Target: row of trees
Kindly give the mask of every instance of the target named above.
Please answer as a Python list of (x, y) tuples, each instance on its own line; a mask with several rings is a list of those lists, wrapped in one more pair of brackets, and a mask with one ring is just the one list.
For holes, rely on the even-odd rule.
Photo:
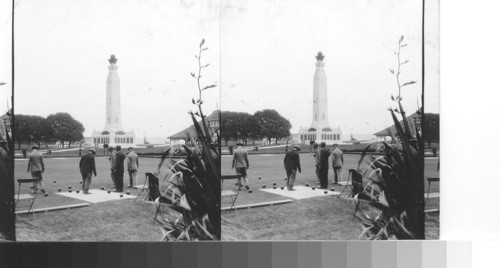
[(266, 138), (270, 143), (273, 138), (277, 144), (278, 139), (286, 138), (290, 136), (291, 122), (282, 116), (276, 111), (272, 109), (264, 109), (264, 110), (256, 112), (252, 115), (248, 113), (240, 112), (223, 111), (221, 114), (221, 137), (225, 142), (226, 147), (229, 140), (241, 140), (246, 145), (248, 141)]
[(84, 138), (83, 134), (85, 129), (81, 123), (73, 118), (69, 113), (57, 113), (50, 115), (46, 118), (34, 115), (25, 115), (19, 114), (15, 115), (15, 121), (13, 127), (15, 135), (14, 140), (18, 145), (19, 150), (21, 148), (21, 144), (39, 144), (42, 142), (46, 143), (60, 141), (63, 147), (65, 142), (69, 144), (82, 141)]

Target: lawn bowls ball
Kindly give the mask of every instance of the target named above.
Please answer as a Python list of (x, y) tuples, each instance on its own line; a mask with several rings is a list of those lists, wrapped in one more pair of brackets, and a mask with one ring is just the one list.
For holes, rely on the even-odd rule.
[(59, 187), (58, 191), (60, 192), (61, 190)]
[(109, 195), (111, 192), (110, 190), (107, 191)]
[(305, 185), (308, 187), (311, 185), (309, 183)]
[(266, 188), (266, 187), (265, 183), (262, 187), (262, 188)]
[(273, 186), (273, 189), (276, 189), (276, 186)]
[(329, 191), (324, 191), (324, 194), (327, 194), (328, 192)]
[(130, 191), (127, 191), (126, 194), (129, 195), (130, 193)]
[(331, 188), (331, 191), (335, 191), (335, 189), (333, 188)]
[(287, 180), (286, 176), (284, 179), (285, 180)]
[(69, 193), (73, 192), (71, 191), (73, 190), (69, 190)]
[(282, 185), (281, 190), (284, 190), (284, 187)]
[(54, 180), (53, 183), (56, 183), (56, 180)]
[(81, 184), (82, 184), (82, 181), (78, 182)]
[(123, 196), (123, 194), (120, 194), (121, 199)]
[(315, 190), (315, 187), (312, 187), (312, 190)]
[(44, 196), (47, 197), (48, 195), (48, 193), (45, 193)]
[(262, 177), (258, 177), (259, 181), (261, 178)]
[(248, 189), (248, 193), (252, 193), (254, 191), (250, 189), (249, 191)]
[(237, 184), (239, 183), (235, 182), (235, 186), (239, 185)]
[(79, 193), (79, 190), (76, 190), (76, 193)]
[(105, 190), (104, 186), (101, 186), (101, 190)]
[(274, 187), (276, 184), (274, 181), (273, 183)]
[(70, 190), (73, 188), (71, 186), (67, 188)]

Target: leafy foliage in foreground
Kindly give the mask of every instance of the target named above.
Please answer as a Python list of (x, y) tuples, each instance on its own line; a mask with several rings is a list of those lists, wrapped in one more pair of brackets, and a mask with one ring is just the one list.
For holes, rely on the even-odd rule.
[[(164, 194), (154, 202), (165, 204), (166, 209), (161, 218), (163, 236), (162, 240), (178, 241), (183, 240), (189, 241), (206, 240), (217, 240), (221, 238), (220, 217), (220, 139), (218, 133), (211, 133), (208, 127), (201, 107), (203, 103), (201, 94), (204, 90), (215, 87), (215, 84), (203, 87), (200, 86), (201, 70), (209, 65), (201, 65), (201, 53), (209, 48), (203, 47), (205, 41), (201, 40), (199, 54), (195, 56), (198, 60), (199, 66), (198, 74), (190, 73), (197, 81), (200, 99), (191, 101), (198, 107), (197, 113), (189, 112), (196, 131), (196, 137), (191, 136), (187, 131), (191, 144), (195, 147), (191, 150), (184, 145), (187, 155), (186, 159), (176, 160), (170, 158), (170, 149), (163, 154), (159, 169), (166, 159), (172, 173), (168, 179), (169, 184)], [(200, 122), (196, 121), (197, 117), (201, 118)], [(211, 139), (215, 136), (216, 140)]]
[[(370, 199), (369, 203), (377, 212), (375, 216), (371, 216), (366, 213), (362, 219), (364, 230), (360, 237), (377, 240), (382, 239), (425, 239), (424, 188), (423, 172), (424, 168), (423, 149), (423, 141), (418, 131), (411, 131), (415, 126), (407, 120), (402, 105), (398, 102), (403, 120), (401, 125), (393, 108), (390, 112), (397, 130), (397, 138), (392, 134), (394, 144), (388, 144), (384, 142), (385, 154), (376, 158), (370, 155), (370, 170), (365, 171), (364, 177), (368, 182), (367, 186), (375, 190), (366, 192)], [(363, 153), (359, 163), (359, 168), (366, 155), (369, 145)]]

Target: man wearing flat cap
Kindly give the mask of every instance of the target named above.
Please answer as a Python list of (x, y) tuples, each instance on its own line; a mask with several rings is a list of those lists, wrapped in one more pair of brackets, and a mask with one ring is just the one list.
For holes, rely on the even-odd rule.
[(324, 189), (328, 188), (328, 177), (329, 161), (330, 152), (326, 146), (326, 142), (321, 142), (320, 145), (320, 153), (319, 174), (320, 178), (321, 188)]
[(89, 189), (92, 177), (92, 173), (96, 176), (97, 176), (96, 171), (94, 155), (96, 153), (94, 149), (90, 148), (89, 147), (88, 152), (88, 153), (82, 156), (79, 165), (80, 170), (82, 178), (82, 190), (84, 194), (90, 194)]
[(110, 163), (111, 177), (113, 184), (112, 188), (116, 188), (116, 174), (115, 176), (116, 170), (116, 152), (113, 146), (109, 146), (108, 149), (108, 153), (109, 151), (110, 155), (109, 159)]
[(238, 188), (239, 190), (243, 185), (240, 183), (243, 181), (244, 186), (248, 191), (250, 188), (248, 184), (247, 174), (247, 170), (249, 167), (248, 155), (247, 151), (243, 148), (243, 144), (241, 143), (237, 143), (236, 148), (233, 152), (233, 157), (232, 168), (236, 168), (236, 173), (242, 177), (237, 180)]
[(33, 146), (32, 148), (32, 152), (30, 153), (28, 163), (27, 172), (31, 172), (31, 174), (33, 179), (39, 178), (40, 180), (36, 182), (33, 182), (33, 194), (37, 193), (39, 187), (42, 188), (41, 190), (43, 191), (43, 185), (44, 185), (43, 181), (42, 174), (45, 170), (44, 162), (43, 159), (43, 155), (38, 150), (38, 146)]
[(121, 146), (117, 144), (116, 149), (115, 170), (115, 178), (116, 188), (115, 192), (123, 192), (124, 182), (123, 183), (124, 171), (124, 162), (126, 157), (124, 153), (121, 150)]
[(301, 173), (300, 158), (299, 154), (300, 148), (300, 146), (296, 145), (294, 145), (291, 150), (286, 153), (284, 160), (284, 166), (287, 176), (287, 190), (290, 191), (296, 191), (293, 187), (296, 176), (297, 170)]
[(133, 186), (137, 184), (136, 181), (137, 170), (139, 167), (139, 160), (138, 155), (134, 152), (133, 147), (129, 147), (128, 150), (129, 152), (126, 157), (127, 163), (127, 168), (129, 175), (129, 183), (128, 187), (130, 188), (135, 187)]

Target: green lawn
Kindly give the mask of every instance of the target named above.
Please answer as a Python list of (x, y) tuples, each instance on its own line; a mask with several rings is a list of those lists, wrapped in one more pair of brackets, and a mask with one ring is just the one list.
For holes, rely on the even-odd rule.
[[(68, 191), (68, 187), (72, 187), (73, 190), (77, 189), (81, 189), (81, 176), (79, 170), (79, 162), (80, 158), (75, 157), (69, 158), (50, 158), (44, 159), (46, 170), (43, 174), (45, 185), (45, 189), (49, 195), (46, 197), (41, 194), (38, 195), (35, 203), (34, 208), (41, 208), (71, 204), (82, 203), (81, 200), (65, 197), (56, 194), (60, 188), (63, 191)], [(93, 177), (90, 189), (99, 189), (102, 186), (109, 190), (113, 184), (110, 175), (110, 165), (107, 157), (95, 157), (96, 163), (97, 177)], [(156, 170), (160, 160), (153, 158), (140, 158), (140, 166), (137, 177), (137, 183), (144, 184), (145, 173)], [(16, 159), (15, 164), (16, 194), (18, 189), (17, 179), (24, 178), (31, 178), (31, 174), (26, 172), (27, 164), (27, 160), (23, 159)], [(128, 172), (125, 170), (124, 179), (124, 191), (130, 191), (130, 194), (135, 195), (139, 190), (125, 188), (129, 182)], [(24, 183), (21, 188), (21, 193), (31, 193), (30, 185)], [(164, 165), (161, 171), (163, 175), (168, 174)]]
[[(352, 215), (354, 211), (353, 201), (347, 199), (332, 197), (324, 197), (312, 198), (293, 202), (288, 204), (239, 210), (237, 214), (233, 211), (227, 211), (222, 213), (222, 240), (230, 241), (237, 240), (357, 240), (362, 232), (362, 223), (357, 219), (353, 220)], [(430, 214), (426, 221), (426, 239), (439, 239), (439, 213), (435, 214)]]
[[(275, 181), (278, 187), (287, 185), (284, 179), (286, 175), (283, 165), (283, 161), (284, 155), (268, 154), (261, 155), (249, 155), (250, 168), (247, 170), (250, 186), (254, 192), (241, 191), (236, 203), (236, 205), (242, 205), (261, 202), (288, 199), (284, 197), (258, 190), (265, 184), (269, 189)], [(319, 181), (316, 176), (314, 159), (311, 153), (304, 152), (300, 154), (301, 159), (302, 173), (298, 173), (296, 178), (295, 185), (316, 185)], [(344, 154), (344, 161), (345, 159), (342, 175), (342, 180), (348, 180), (348, 169), (357, 167), (360, 156), (359, 154)], [(437, 170), (437, 159), (431, 158), (426, 158), (425, 163), (425, 178), (432, 177), (439, 177), (439, 173)], [(232, 157), (223, 155), (221, 171), (223, 175), (235, 174), (235, 170), (231, 168)], [(330, 166), (328, 178), (329, 178), (329, 187), (332, 188), (333, 172)], [(439, 192), (439, 183), (433, 183), (431, 186), (431, 192)], [(223, 188), (227, 190), (235, 187), (234, 182), (226, 182)], [(432, 199), (429, 206), (438, 207), (437, 199)], [(425, 181), (425, 192), (428, 188), (427, 181)], [(334, 186), (337, 191), (341, 190), (340, 186)]]
[(18, 241), (159, 241), (163, 235), (157, 222), (153, 226), (154, 209), (153, 205), (140, 203), (132, 204), (133, 200), (119, 200), (92, 204), (87, 207), (74, 209), (37, 213), (35, 220), (32, 215), (21, 215), (20, 220), (16, 220), (16, 233)]
[[(88, 207), (64, 210), (37, 213), (35, 220), (32, 215), (21, 215), (20, 220), (16, 220), (16, 231), (19, 241), (114, 241), (118, 240), (135, 241), (156, 241), (160, 239), (162, 234), (158, 225), (153, 225), (153, 207), (148, 204), (143, 206), (141, 201), (133, 205), (134, 199), (125, 199), (123, 200), (111, 201), (92, 204)], [(34, 208), (43, 208), (81, 203), (85, 201), (55, 194), (59, 188), (66, 192), (70, 186), (74, 189), (81, 189), (81, 179), (78, 167), (79, 158), (72, 157), (59, 159), (55, 158), (45, 159), (46, 171), (43, 175), (48, 197), (38, 193)], [(91, 189), (98, 189), (102, 186), (109, 190), (112, 185), (112, 181), (110, 177), (109, 161), (103, 157), (96, 157), (97, 176), (92, 179)], [(140, 158), (140, 168), (138, 174), (138, 183), (143, 184), (145, 177), (145, 173), (156, 169), (160, 159), (146, 158)], [(27, 160), (22, 159), (15, 159), (15, 178), (31, 178), (30, 173), (26, 173)], [(29, 193), (31, 185), (23, 184), (21, 188), (21, 193)], [(124, 191), (130, 191), (132, 195), (137, 194), (139, 190), (125, 188)], [(124, 185), (128, 185), (128, 173), (124, 178)], [(168, 174), (164, 166), (161, 174)]]
[[(354, 210), (353, 200), (328, 196), (297, 200), (288, 204), (239, 210), (238, 215), (233, 211), (222, 212), (222, 232), (223, 240), (347, 240), (357, 239), (361, 233), (362, 227), (359, 220), (352, 220), (352, 214)], [(289, 199), (283, 196), (260, 191), (263, 184), (270, 188), (275, 181), (278, 187), (286, 185), (283, 163), (284, 154), (249, 155), (250, 168), (248, 169), (249, 183), (254, 192), (241, 191), (235, 205), (242, 205), (262, 202)], [(295, 185), (315, 185), (318, 181), (315, 172), (315, 163), (311, 153), (303, 152), (301, 156), (302, 173), (298, 174)], [(439, 212), (427, 218), (426, 229), (428, 239), (439, 239)], [(342, 174), (342, 179), (347, 181), (348, 169), (357, 167), (360, 155), (352, 154), (345, 154), (344, 172)], [(425, 158), (425, 178), (432, 177), (440, 177), (437, 168), (437, 159), (431, 158)], [(231, 167), (232, 158), (228, 156), (222, 156), (222, 175), (236, 173)], [(438, 208), (438, 199), (431, 199), (426, 208)], [(431, 192), (439, 192), (439, 183), (432, 183)], [(235, 187), (234, 183), (225, 183), (223, 189), (231, 189)], [(330, 188), (332, 187), (333, 174), (330, 168), (329, 178)], [(335, 186), (336, 191), (342, 190), (340, 186)], [(425, 191), (429, 187), (425, 181)]]

